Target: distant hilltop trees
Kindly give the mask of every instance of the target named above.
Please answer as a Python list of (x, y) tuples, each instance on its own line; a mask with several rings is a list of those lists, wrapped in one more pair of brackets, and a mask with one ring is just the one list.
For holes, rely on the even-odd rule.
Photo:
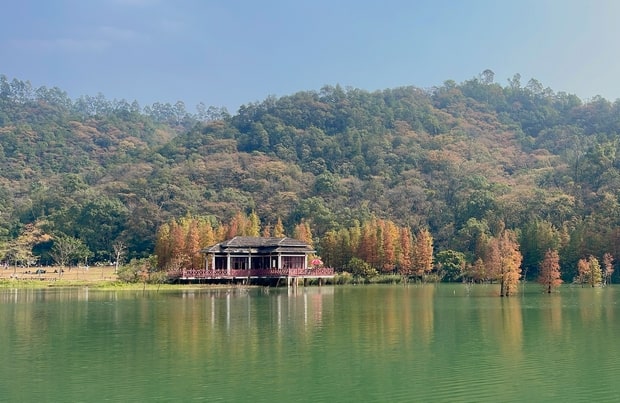
[[(159, 230), (186, 217), (207, 217), (215, 232), (239, 213), (260, 217), (260, 235), (267, 225), (273, 231), (278, 221), (288, 235), (302, 222), (310, 229), (313, 244), (326, 262), (367, 273), (410, 272), (413, 277), (436, 275), (450, 280), (501, 281), (497, 274), (489, 274), (492, 245), (506, 234), (521, 256), (521, 277), (537, 280), (548, 249), (557, 252), (563, 282), (585, 279), (580, 261), (592, 257), (602, 262), (606, 254), (617, 257), (620, 246), (620, 160), (619, 156), (620, 104), (597, 96), (585, 103), (574, 95), (551, 90), (534, 79), (525, 81), (517, 74), (504, 85), (495, 82), (491, 69), (459, 84), (450, 80), (435, 88), (402, 87), (371, 92), (335, 85), (245, 104), (234, 115), (221, 108), (200, 105), (190, 114), (181, 101), (172, 104), (158, 103), (141, 108), (136, 101), (108, 100), (101, 94), (71, 100), (60, 88), (32, 88), (29, 82), (0, 77), (0, 260), (53, 263), (54, 239), (79, 239), (90, 262), (114, 261), (114, 244), (124, 244), (126, 260), (156, 256)], [(374, 246), (334, 252), (330, 242), (346, 243), (365, 226), (374, 228)], [(426, 230), (434, 248), (430, 275), (424, 259), (413, 259), (415, 241)], [(615, 281), (614, 259), (608, 272), (602, 269), (601, 284)], [(45, 237), (32, 236), (34, 227)], [(515, 272), (502, 272), (511, 279)]]

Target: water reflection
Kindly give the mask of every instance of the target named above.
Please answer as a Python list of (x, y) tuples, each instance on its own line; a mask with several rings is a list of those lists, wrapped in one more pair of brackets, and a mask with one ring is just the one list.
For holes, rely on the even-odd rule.
[(416, 302), (417, 302), (416, 311), (417, 317), (413, 319), (419, 328), (420, 328), (419, 339), (422, 343), (428, 344), (433, 340), (434, 332), (434, 300), (436, 285), (432, 284), (431, 285), (417, 288), (415, 291), (417, 295)]
[(562, 332), (562, 327), (563, 323), (562, 318), (562, 311), (563, 307), (562, 302), (562, 294), (558, 292), (550, 293), (544, 301), (543, 299), (542, 316), (542, 323), (552, 335), (560, 335)]
[[(324, 325), (325, 309), (333, 309), (334, 288), (330, 287), (303, 287), (271, 290), (258, 288), (251, 289), (234, 287), (229, 289), (190, 291), (180, 294), (184, 300), (189, 300), (181, 309), (180, 313), (193, 309), (196, 299), (202, 298), (206, 301), (198, 317), (203, 317), (210, 328), (212, 337), (216, 338), (223, 337), (232, 342), (234, 337), (245, 339), (248, 334), (255, 334), (259, 336), (263, 333), (274, 331), (278, 333), (294, 331), (310, 332)], [(195, 316), (184, 316), (185, 323), (195, 320)]]
[(67, 301), (72, 303), (76, 301), (88, 301), (89, 297), (89, 288), (62, 289), (60, 288), (56, 289), (14, 289), (0, 290), (0, 303), (24, 303), (47, 302)]
[(8, 364), (0, 367), (0, 396), (8, 401), (92, 401), (105, 399), (115, 401), (163, 400), (292, 401), (466, 401), (577, 400), (594, 395), (594, 400), (612, 400), (620, 391), (614, 380), (620, 368), (620, 350), (613, 344), (620, 329), (617, 310), (620, 288), (588, 289), (566, 287), (551, 295), (535, 291), (508, 298), (497, 298), (496, 287), (431, 284), (402, 286), (299, 287), (295, 289), (230, 288), (153, 292), (78, 290), (0, 290), (0, 339), (0, 360)]
[(501, 310), (497, 310), (501, 316), (499, 331), (499, 335), (498, 344), (503, 347), (504, 352), (509, 355), (511, 359), (522, 358), (523, 346), (523, 324), (521, 304), (521, 298), (517, 296), (513, 297), (501, 298)]
[(605, 289), (598, 287), (586, 287), (582, 288), (577, 288), (575, 291), (578, 297), (578, 304), (581, 315), (581, 318), (584, 323), (593, 323), (600, 320), (605, 305), (602, 300)]

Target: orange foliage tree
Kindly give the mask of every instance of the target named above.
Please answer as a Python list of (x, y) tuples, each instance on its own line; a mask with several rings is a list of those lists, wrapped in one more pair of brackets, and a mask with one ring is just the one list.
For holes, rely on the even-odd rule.
[(492, 278), (497, 279), (500, 284), (500, 296), (509, 296), (515, 293), (521, 276), (521, 268), (522, 256), (519, 250), (519, 245), (516, 239), (516, 234), (510, 230), (503, 230), (498, 237), (493, 238), (488, 242), (485, 264), (490, 271)]
[(427, 229), (421, 229), (416, 235), (414, 243), (414, 257), (413, 266), (414, 274), (420, 277), (431, 272), (433, 268), (433, 239), (430, 233)]
[[(158, 262), (158, 267), (163, 270), (177, 270), (183, 268), (199, 269), (205, 266), (204, 256), (200, 251), (204, 248), (237, 236), (258, 236), (262, 233), (266, 237), (272, 232), (270, 228), (261, 232), (260, 218), (254, 211), (248, 215), (242, 212), (237, 212), (228, 223), (222, 223), (210, 217), (194, 217), (188, 216), (165, 223), (159, 229), (157, 234), (155, 250)], [(314, 242), (309, 222), (303, 221), (295, 227), (294, 236), (312, 246)], [(282, 222), (279, 218), (273, 229), (273, 237), (284, 237), (284, 228)]]
[(400, 253), (398, 257), (398, 269), (399, 273), (403, 276), (408, 276), (412, 274), (413, 270), (412, 260), (413, 242), (411, 232), (408, 227), (402, 227), (400, 230)]
[(293, 233), (293, 237), (306, 243), (313, 247), (313, 241), (312, 232), (309, 223), (303, 220), (302, 222), (295, 227)]
[(320, 241), (319, 248), (326, 264), (338, 270), (350, 269), (349, 264), (353, 258), (364, 262), (377, 271), (385, 273), (392, 273), (396, 272), (402, 276), (417, 275), (421, 276), (430, 272), (433, 268), (433, 240), (429, 230), (421, 230), (415, 240), (409, 227), (400, 227), (390, 220), (379, 219), (374, 217), (360, 224), (356, 223), (351, 227), (328, 231)]
[(399, 239), (400, 235), (400, 231), (396, 224), (389, 220), (383, 220), (379, 223), (382, 229), (381, 234), (382, 234), (383, 254), (382, 271), (389, 273), (393, 272), (397, 265), (400, 253), (400, 244)]
[(285, 237), (285, 230), (282, 221), (280, 217), (278, 217), (278, 219), (273, 229), (273, 233), (272, 235), (279, 238), (281, 237)]
[(551, 293), (553, 289), (560, 285), (562, 283), (560, 269), (558, 252), (554, 250), (548, 249), (540, 265), (540, 269), (538, 281), (544, 288), (547, 293)]

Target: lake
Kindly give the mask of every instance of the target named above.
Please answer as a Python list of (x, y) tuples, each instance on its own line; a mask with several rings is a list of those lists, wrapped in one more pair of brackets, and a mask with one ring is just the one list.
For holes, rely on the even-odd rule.
[(620, 287), (584, 288), (565, 286), (551, 295), (541, 293), (538, 286), (530, 285), (511, 298), (500, 298), (498, 285), (431, 284), (280, 288), (191, 289), (176, 291), (99, 291), (86, 289), (0, 290), (0, 400), (15, 402), (173, 401), (332, 402), (400, 402), (613, 401), (620, 396)]

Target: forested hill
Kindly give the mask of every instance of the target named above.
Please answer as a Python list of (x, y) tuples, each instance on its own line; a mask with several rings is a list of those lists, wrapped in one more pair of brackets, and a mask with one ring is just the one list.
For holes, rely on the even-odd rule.
[(620, 157), (619, 148), (620, 104), (598, 97), (585, 102), (573, 95), (550, 90), (534, 79), (522, 84), (518, 74), (504, 86), (494, 82), (492, 71), (462, 83), (447, 81), (441, 87), (425, 90), (409, 86), (374, 92), (330, 86), (244, 105), (234, 116), (219, 108), (198, 107), (198, 113), (188, 113), (182, 102), (141, 107), (135, 102), (109, 101), (102, 95), (71, 100), (60, 88), (32, 88), (28, 82), (0, 76), (0, 233), (5, 246), (37, 227), (40, 234), (63, 234), (81, 239), (98, 260), (108, 259), (113, 241), (124, 240), (132, 257), (152, 254), (157, 230), (166, 221), (187, 215), (211, 217), (214, 222), (226, 222), (238, 212), (256, 212), (265, 227), (281, 219), (289, 232), (301, 220), (309, 224), (315, 237), (377, 216), (414, 229), (428, 228), (434, 239), (435, 251), (454, 249), (474, 257), (477, 238), (506, 227), (519, 233), (525, 268), (535, 270), (543, 247), (561, 247), (563, 265), (574, 265), (582, 256), (620, 253)]

